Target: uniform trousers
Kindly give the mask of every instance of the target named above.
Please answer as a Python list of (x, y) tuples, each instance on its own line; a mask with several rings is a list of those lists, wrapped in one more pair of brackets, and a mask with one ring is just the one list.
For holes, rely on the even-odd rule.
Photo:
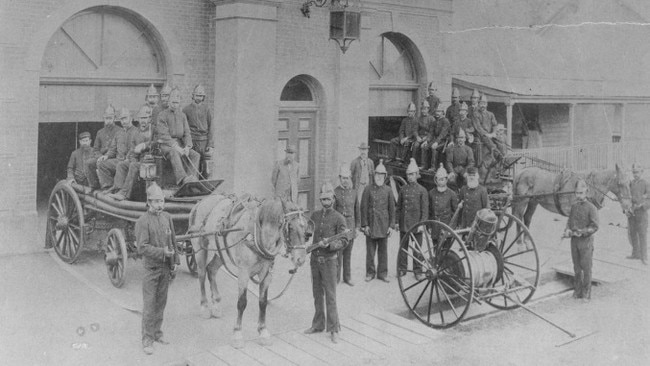
[(400, 250), (398, 254), (398, 271), (406, 271), (408, 267), (409, 248), (416, 247), (412, 249), (412, 254), (415, 259), (413, 259), (413, 269), (415, 273), (421, 273), (422, 263), (424, 259), (420, 250), (419, 251), (422, 240), (422, 233), (415, 233), (414, 236), (416, 241), (412, 243), (410, 239), (404, 240), (408, 233), (400, 231)]
[[(376, 274), (378, 278), (387, 278), (388, 271), (387, 268), (387, 238), (372, 238), (368, 236), (366, 238), (366, 275), (374, 277)], [(375, 268), (374, 257), (375, 259), (375, 252), (377, 252), (378, 259), (377, 270)]]
[(84, 164), (86, 172), (86, 177), (88, 181), (89, 186), (96, 189), (100, 188), (100, 184), (97, 172), (97, 158), (93, 157), (85, 160)]
[(102, 189), (106, 189), (114, 186), (114, 177), (116, 174), (118, 164), (123, 161), (115, 158), (111, 159), (108, 159), (101, 162), (97, 163), (97, 171), (101, 190)]
[(396, 137), (390, 140), (390, 146), (389, 157), (392, 159), (399, 158), (405, 161), (410, 157), (411, 147), (413, 143), (412, 139), (407, 140), (406, 144), (402, 145), (399, 137)]
[(336, 299), (336, 276), (338, 265), (337, 255), (329, 256), (328, 257), (316, 256), (312, 254), (310, 261), (315, 312), (312, 323), (312, 328), (318, 330), (322, 330), (326, 328), (327, 332), (338, 332), (340, 328)]
[(574, 270), (574, 285), (575, 295), (580, 298), (590, 298), (591, 294), (592, 262), (594, 246), (593, 245), (593, 239), (589, 240), (589, 239), (572, 238), (571, 243), (571, 251)]
[[(140, 166), (140, 162), (135, 161), (133, 162), (124, 161), (118, 165), (118, 172), (115, 181), (118, 182), (118, 175), (125, 175), (121, 185), (116, 188), (120, 188), (120, 192), (123, 196), (130, 200), (133, 187), (135, 184), (139, 176)], [(124, 172), (126, 169), (126, 175)]]
[(198, 140), (193, 137), (193, 145), (192, 149), (200, 155), (200, 159), (198, 167), (201, 175), (203, 179), (207, 179), (208, 177), (205, 155), (205, 150), (207, 149), (208, 141), (207, 139), (203, 140)]
[(190, 174), (186, 173), (181, 155), (177, 150), (169, 146), (165, 145), (160, 145), (160, 149), (163, 154), (166, 158), (170, 160), (174, 173), (176, 183), (180, 185), (185, 177), (189, 175), (196, 175), (197, 173), (196, 169), (198, 169), (200, 159), (200, 155), (194, 150), (189, 150), (189, 153), (187, 157), (191, 163), (192, 166), (187, 167)]
[(338, 260), (337, 282), (341, 282), (341, 279), (346, 282), (351, 281), (351, 260), (352, 248), (354, 243), (354, 239), (350, 239), (347, 246), (341, 251), (339, 251)]
[(154, 341), (161, 338), (163, 334), (161, 327), (163, 320), (163, 315), (167, 300), (168, 289), (171, 279), (171, 269), (168, 263), (154, 268), (145, 267), (146, 272), (143, 279), (143, 304), (142, 327), (142, 340), (144, 344)]
[(634, 215), (628, 217), (628, 231), (630, 243), (632, 247), (632, 256), (640, 259), (647, 260), (647, 239), (648, 217), (647, 211), (642, 209), (634, 210)]

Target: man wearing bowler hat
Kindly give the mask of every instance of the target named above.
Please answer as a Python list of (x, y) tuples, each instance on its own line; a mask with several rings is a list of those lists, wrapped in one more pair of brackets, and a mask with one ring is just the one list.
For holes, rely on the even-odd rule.
[(298, 192), (299, 170), (299, 166), (295, 159), (296, 147), (293, 145), (289, 145), (285, 150), (286, 155), (284, 159), (276, 162), (272, 173), (272, 181), (274, 196), (291, 202), (298, 203)]
[(350, 168), (353, 187), (357, 192), (357, 198), (359, 202), (366, 186), (373, 180), (374, 172), (374, 164), (371, 159), (368, 158), (368, 153), (369, 147), (367, 143), (363, 142), (358, 146), (360, 155), (351, 162)]

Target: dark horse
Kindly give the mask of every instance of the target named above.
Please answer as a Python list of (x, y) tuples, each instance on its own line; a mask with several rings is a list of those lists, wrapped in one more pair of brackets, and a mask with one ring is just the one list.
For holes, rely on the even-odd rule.
[[(304, 264), (306, 253), (306, 234), (309, 224), (301, 209), (293, 203), (277, 199), (267, 200), (262, 203), (252, 200), (238, 200), (233, 197), (220, 195), (213, 195), (201, 201), (190, 214), (190, 233), (221, 231), (221, 235), (208, 235), (192, 239), (192, 245), (196, 256), (201, 297), (201, 310), (204, 317), (221, 317), (221, 312), (218, 305), (221, 299), (217, 286), (216, 276), (225, 259), (231, 258), (237, 268), (239, 294), (237, 304), (238, 316), (233, 335), (234, 346), (241, 349), (244, 345), (241, 329), (242, 316), (247, 304), (247, 291), (248, 281), (256, 275), (259, 280), (259, 308), (258, 331), (263, 343), (270, 344), (270, 335), (265, 323), (268, 294), (268, 289), (272, 279), (272, 272), (275, 256), (285, 249), (291, 256), (291, 260), (296, 268)], [(209, 304), (206, 297), (205, 282), (207, 272), (213, 296)], [(208, 255), (215, 252), (219, 252), (208, 261)]]
[(550, 211), (565, 216), (569, 215), (571, 205), (575, 202), (574, 188), (577, 180), (584, 179), (589, 188), (587, 197), (599, 210), (608, 192), (613, 192), (621, 206), (623, 212), (627, 212), (631, 206), (629, 183), (629, 179), (616, 163), (616, 169), (610, 170), (593, 171), (587, 174), (581, 174), (572, 172), (556, 173), (536, 167), (527, 167), (518, 172), (514, 180), (513, 195), (513, 215), (522, 220), (528, 228), (538, 204)]

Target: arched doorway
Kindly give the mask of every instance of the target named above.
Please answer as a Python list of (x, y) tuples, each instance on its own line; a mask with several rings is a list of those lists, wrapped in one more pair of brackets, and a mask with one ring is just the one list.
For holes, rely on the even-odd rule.
[(285, 155), (285, 150), (288, 145), (294, 145), (297, 149), (296, 157), (299, 163), (300, 180), (299, 185), (298, 204), (306, 210), (313, 210), (315, 199), (314, 195), (316, 178), (316, 161), (315, 156), (316, 146), (316, 130), (320, 112), (321, 98), (320, 87), (317, 81), (308, 75), (299, 75), (288, 81), (281, 92), (279, 116), (277, 124), (278, 138), (276, 153), (276, 159), (283, 159)]
[(401, 120), (405, 116), (408, 103), (412, 101), (419, 105), (420, 91), (426, 83), (426, 73), (424, 61), (416, 46), (409, 38), (402, 34), (393, 32), (387, 32), (374, 39), (373, 50), (369, 60), (369, 131), (368, 135), (369, 141), (379, 138), (387, 140), (397, 135)]
[(151, 83), (159, 87), (165, 82), (167, 73), (165, 56), (161, 46), (152, 32), (152, 27), (135, 14), (122, 8), (101, 6), (84, 10), (67, 19), (50, 38), (41, 61), (39, 98), (39, 122), (37, 204), (41, 207), (47, 200), (51, 189), (58, 180), (65, 178), (67, 162), (70, 154), (76, 147), (77, 133), (88, 130), (94, 137), (103, 124), (102, 119), (103, 111), (109, 103), (118, 108), (125, 107), (133, 113), (143, 104), (147, 88)]

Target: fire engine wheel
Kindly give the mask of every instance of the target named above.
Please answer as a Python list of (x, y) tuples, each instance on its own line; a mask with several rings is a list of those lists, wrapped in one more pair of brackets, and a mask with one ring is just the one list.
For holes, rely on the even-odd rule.
[[(450, 227), (439, 221), (423, 221), (411, 228), (400, 242), (397, 264), (398, 282), (402, 296), (410, 312), (419, 320), (426, 325), (433, 328), (449, 328), (461, 321), (467, 312), (473, 300), (474, 294), (474, 283), (468, 251), (460, 237)], [(406, 268), (401, 268), (400, 259), (407, 264)], [(422, 268), (414, 270), (414, 266)]]
[(121, 288), (124, 283), (126, 278), (125, 274), (126, 272), (128, 255), (126, 243), (122, 230), (118, 228), (113, 228), (108, 233), (107, 242), (105, 252), (105, 262), (107, 269), (107, 273), (110, 280), (114, 287)]
[(47, 232), (49, 242), (54, 248), (58, 256), (65, 262), (72, 264), (78, 259), (85, 242), (85, 235), (84, 228), (85, 224), (83, 208), (76, 192), (66, 181), (60, 181), (54, 188), (50, 196), (48, 208), (48, 213)]
[(498, 261), (502, 263), (503, 269), (502, 274), (493, 285), (493, 292), (483, 297), (487, 303), (498, 309), (507, 310), (519, 307), (515, 301), (525, 304), (531, 299), (539, 284), (540, 272), (539, 256), (533, 238), (523, 222), (507, 212), (497, 210), (498, 225), (492, 241), (499, 253)]
[(196, 259), (191, 242), (191, 241), (188, 240), (184, 242), (184, 251), (186, 262), (187, 267), (189, 271), (192, 276), (197, 276), (198, 274), (198, 268)]

